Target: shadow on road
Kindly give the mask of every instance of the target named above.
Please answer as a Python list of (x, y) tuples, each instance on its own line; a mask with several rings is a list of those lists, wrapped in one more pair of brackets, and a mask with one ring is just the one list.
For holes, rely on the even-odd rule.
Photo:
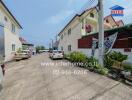
[(0, 93), (3, 88), (1, 84), (0, 85)]

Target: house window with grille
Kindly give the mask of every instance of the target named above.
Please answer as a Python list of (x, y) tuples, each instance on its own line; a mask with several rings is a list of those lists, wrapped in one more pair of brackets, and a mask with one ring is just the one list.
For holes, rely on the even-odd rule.
[(71, 51), (71, 45), (68, 45), (68, 51)]
[(8, 20), (6, 16), (4, 16), (4, 19), (7, 23)]
[(71, 33), (71, 27), (68, 31), (68, 35), (72, 34)]
[(86, 33), (94, 32), (93, 31), (93, 27), (91, 25), (87, 24), (86, 26), (85, 24), (85, 29)]
[(16, 25), (12, 24), (12, 32), (15, 33), (15, 26)]
[(90, 17), (93, 18), (95, 17), (93, 13), (90, 13)]
[(107, 18), (106, 23), (109, 23), (109, 20)]
[(12, 51), (15, 51), (15, 44), (12, 44)]

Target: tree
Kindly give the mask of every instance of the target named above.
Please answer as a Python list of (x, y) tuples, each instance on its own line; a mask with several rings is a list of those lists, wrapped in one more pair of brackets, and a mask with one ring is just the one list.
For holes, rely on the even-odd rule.
[(36, 53), (41, 53), (38, 51), (42, 50), (45, 50), (45, 47), (43, 46), (36, 46)]

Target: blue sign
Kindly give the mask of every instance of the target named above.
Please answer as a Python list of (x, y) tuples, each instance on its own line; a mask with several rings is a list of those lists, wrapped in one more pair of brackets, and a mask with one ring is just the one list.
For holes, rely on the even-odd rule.
[(116, 5), (117, 6), (114, 6), (110, 8), (111, 10), (111, 15), (114, 16), (124, 16), (124, 8), (120, 6)]

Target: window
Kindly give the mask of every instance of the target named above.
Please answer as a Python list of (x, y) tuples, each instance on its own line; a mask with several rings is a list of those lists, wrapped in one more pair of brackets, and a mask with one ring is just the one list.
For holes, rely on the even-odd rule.
[(86, 33), (90, 33), (93, 32), (93, 27), (89, 24), (88, 23), (85, 27), (85, 29)]
[(63, 39), (63, 33), (61, 36), (61, 39)]
[(68, 31), (68, 35), (72, 34), (71, 33), (71, 27)]
[(68, 51), (71, 51), (71, 45), (68, 45)]
[(109, 23), (109, 20), (107, 18), (106, 23)]
[(66, 35), (66, 32), (63, 34)]
[(90, 17), (94, 18), (94, 14), (92, 13), (90, 13)]
[(7, 23), (8, 20), (7, 17), (5, 15), (4, 19)]
[(15, 44), (12, 44), (12, 51), (15, 51)]
[(15, 30), (15, 26), (16, 25), (12, 24), (12, 31), (14, 34)]

